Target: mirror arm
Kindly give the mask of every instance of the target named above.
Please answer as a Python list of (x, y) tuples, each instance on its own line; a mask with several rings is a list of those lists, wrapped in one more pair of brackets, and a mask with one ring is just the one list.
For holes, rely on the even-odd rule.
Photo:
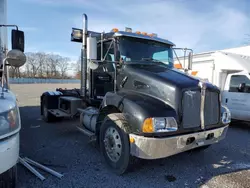
[(181, 64), (179, 59), (174, 48), (173, 47), (173, 52), (174, 52), (177, 59), (179, 63), (180, 64)]
[(16, 30), (18, 30), (18, 26), (16, 25), (0, 25), (0, 27), (16, 27)]
[(3, 61), (2, 68), (1, 84), (2, 89), (1, 94), (1, 98), (4, 98), (4, 84), (5, 70), (5, 66), (7, 59), (6, 57)]

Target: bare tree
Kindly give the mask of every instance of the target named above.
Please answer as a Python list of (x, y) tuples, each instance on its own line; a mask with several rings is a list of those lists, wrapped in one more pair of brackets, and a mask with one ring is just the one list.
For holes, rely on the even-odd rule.
[(72, 64), (72, 67), (75, 72), (75, 78), (79, 79), (80, 78), (81, 70), (81, 59), (80, 56), (76, 62)]
[(36, 53), (28, 53), (26, 54), (27, 56), (26, 64), (29, 64), (27, 65), (29, 69), (30, 67), (31, 75), (32, 77), (36, 77), (40, 67), (40, 64), (38, 60), (37, 61), (37, 57)]
[(11, 66), (9, 68), (9, 73), (10, 77), (16, 78), (20, 78), (20, 72), (19, 68)]
[(69, 69), (69, 63), (70, 59), (66, 57), (57, 57), (59, 58), (58, 61), (57, 65), (59, 69), (61, 74), (61, 78), (65, 78), (66, 76), (67, 69)]
[(55, 77), (54, 78), (58, 77), (58, 63), (60, 59), (60, 56), (59, 55), (51, 54), (49, 55), (48, 56), (48, 66), (50, 69), (51, 73), (51, 77)]
[(36, 52), (36, 60), (39, 65), (38, 76), (40, 77), (44, 77), (44, 73), (46, 68), (45, 61), (46, 63), (46, 54), (42, 52), (38, 52), (37, 54)]
[(70, 63), (70, 59), (67, 57), (65, 57), (55, 54), (40, 52), (36, 53), (30, 52), (31, 53), (26, 53), (27, 59), (26, 63), (24, 67), (24, 72), (21, 73), (13, 68), (11, 68), (10, 72), (10, 76), (13, 77), (20, 77), (20, 75), (23, 77), (31, 77), (56, 78), (68, 78), (67, 75), (67, 71), (71, 68)]

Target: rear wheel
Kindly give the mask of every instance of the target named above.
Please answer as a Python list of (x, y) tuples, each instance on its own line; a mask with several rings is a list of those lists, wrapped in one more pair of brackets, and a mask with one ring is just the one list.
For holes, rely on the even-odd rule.
[[(128, 134), (123, 131), (119, 126), (125, 127), (127, 124), (127, 122), (120, 112), (115, 114), (111, 114), (109, 115), (105, 118), (100, 130), (100, 148), (105, 160), (107, 163), (112, 169), (116, 174), (121, 175), (127, 171), (131, 163), (130, 149), (129, 138)], [(119, 123), (122, 125), (117, 126), (117, 123)]]
[(17, 183), (17, 167), (16, 165), (10, 169), (2, 174), (0, 176), (0, 187), (3, 188), (15, 188)]

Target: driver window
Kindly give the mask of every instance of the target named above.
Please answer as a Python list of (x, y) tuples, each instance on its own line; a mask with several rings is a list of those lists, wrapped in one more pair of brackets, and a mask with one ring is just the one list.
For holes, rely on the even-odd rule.
[(114, 44), (113, 46), (112, 41), (107, 41), (109, 42), (104, 42), (103, 47), (103, 56), (106, 58), (103, 60), (110, 61), (114, 61)]
[[(110, 61), (114, 61), (114, 47), (113, 43), (112, 46), (111, 43), (113, 41), (107, 41), (109, 42), (104, 42), (103, 45), (103, 58), (105, 57), (105, 59), (103, 60)], [(97, 50), (97, 59), (100, 60), (101, 60), (101, 43), (98, 43)], [(109, 46), (111, 45), (111, 47)], [(104, 56), (106, 55), (106, 57)]]
[[(231, 77), (230, 84), (229, 92), (239, 92), (250, 93), (250, 82), (249, 78), (244, 75), (234, 75)], [(239, 89), (241, 84), (245, 83), (243, 84), (245, 84), (245, 88), (242, 90)]]

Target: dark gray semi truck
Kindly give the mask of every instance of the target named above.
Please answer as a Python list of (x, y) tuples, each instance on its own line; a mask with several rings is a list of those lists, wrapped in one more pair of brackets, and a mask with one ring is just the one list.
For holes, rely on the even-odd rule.
[[(87, 15), (83, 14), (83, 29), (72, 28), (71, 41), (82, 43), (81, 56), (81, 88), (69, 90), (59, 88), (54, 91), (46, 91), (41, 96), (41, 114), (46, 122), (52, 122), (67, 117), (71, 118), (79, 117), (79, 124), (77, 128), (99, 146), (101, 152), (109, 166), (118, 174), (123, 174), (128, 168), (133, 158), (150, 159), (164, 158), (179, 153), (197, 148), (203, 149), (225, 138), (230, 120), (230, 111), (225, 107), (221, 105), (220, 96), (220, 90), (215, 86), (191, 76), (174, 68), (173, 63), (173, 57), (176, 49), (174, 44), (168, 40), (160, 38), (155, 34), (148, 34), (144, 32), (132, 32), (132, 28), (126, 28), (124, 32), (114, 29), (107, 33), (100, 33), (87, 30), (88, 24)], [(192, 63), (192, 51), (187, 58), (190, 68)]]

